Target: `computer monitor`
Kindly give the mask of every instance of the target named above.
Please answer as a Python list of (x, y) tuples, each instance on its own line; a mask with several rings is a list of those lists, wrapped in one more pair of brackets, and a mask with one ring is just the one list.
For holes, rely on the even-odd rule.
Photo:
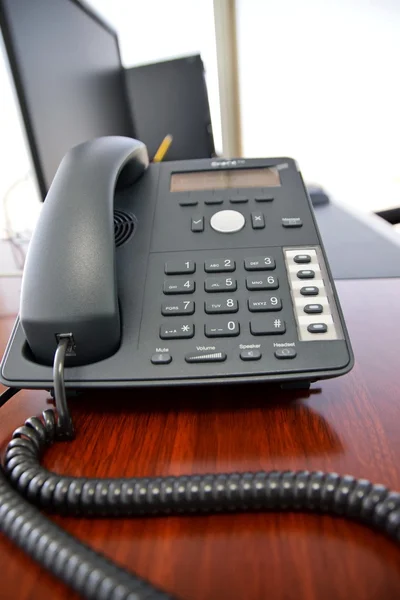
[(164, 160), (178, 160), (214, 157), (215, 152), (207, 90), (204, 74), (204, 67), (200, 54), (182, 58), (135, 67), (126, 70), (126, 80), (130, 106), (137, 136), (145, 143), (152, 158), (166, 135), (171, 133), (173, 140)]
[(0, 24), (16, 88), (41, 195), (45, 197), (60, 162), (64, 155), (72, 146), (99, 136), (112, 135), (135, 136), (128, 104), (117, 36), (115, 31), (82, 2), (77, 0), (0, 0)]

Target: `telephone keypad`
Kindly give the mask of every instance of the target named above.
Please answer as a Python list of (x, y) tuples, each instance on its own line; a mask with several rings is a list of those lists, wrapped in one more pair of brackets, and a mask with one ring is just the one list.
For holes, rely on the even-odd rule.
[(194, 327), (193, 323), (186, 322), (182, 322), (176, 323), (176, 322), (172, 325), (168, 324), (160, 326), (160, 338), (164, 340), (173, 339), (177, 339), (192, 338), (194, 335)]
[(235, 320), (223, 321), (224, 320), (216, 321), (212, 320), (214, 322), (205, 324), (205, 335), (210, 338), (217, 337), (223, 337), (238, 336), (240, 332), (240, 327), (239, 323)]
[(164, 294), (170, 295), (175, 294), (180, 294), (193, 293), (195, 290), (195, 283), (193, 279), (169, 279), (164, 282), (164, 289), (163, 287)]
[(258, 290), (279, 289), (279, 284), (278, 280), (275, 276), (271, 276), (265, 277), (260, 277), (255, 276), (246, 278), (246, 288), (249, 290)]
[(261, 312), (280, 311), (282, 308), (282, 302), (280, 297), (270, 294), (268, 295), (264, 294), (261, 296), (251, 296), (248, 300), (248, 307), (249, 311), (254, 312)]
[(250, 271), (274, 270), (276, 266), (275, 260), (269, 256), (263, 257), (257, 257), (245, 258), (244, 262), (244, 266), (245, 270)]
[(187, 261), (181, 260), (175, 261), (169, 261), (165, 263), (165, 268), (164, 270), (165, 274), (170, 275), (187, 274), (191, 274), (195, 272), (195, 263), (191, 260)]
[(277, 317), (273, 316), (262, 316), (256, 317), (250, 321), (250, 330), (252, 334), (256, 336), (261, 335), (267, 335), (284, 334), (286, 331), (286, 326), (285, 321)]
[(235, 261), (231, 259), (227, 258), (222, 258), (218, 259), (209, 260), (204, 263), (204, 268), (205, 272), (209, 273), (218, 272), (233, 272), (236, 267)]
[(205, 281), (205, 291), (210, 293), (223, 292), (236, 291), (237, 287), (237, 282), (235, 278), (229, 277), (223, 278), (225, 277), (215, 277), (213, 278), (207, 278)]
[(179, 300), (179, 301), (163, 303), (161, 309), (162, 315), (167, 316), (190, 315), (195, 312), (195, 303), (191, 300)]
[(205, 302), (205, 313), (210, 314), (215, 314), (234, 313), (238, 311), (238, 303), (237, 299), (231, 298), (225, 299), (218, 299)]

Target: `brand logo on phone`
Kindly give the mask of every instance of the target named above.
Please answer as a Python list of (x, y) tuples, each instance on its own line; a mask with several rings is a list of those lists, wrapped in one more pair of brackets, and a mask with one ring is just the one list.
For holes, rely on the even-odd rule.
[(211, 164), (212, 167), (217, 167), (236, 166), (244, 164), (245, 164), (245, 160), (241, 159), (236, 159), (236, 160), (216, 161), (212, 161)]

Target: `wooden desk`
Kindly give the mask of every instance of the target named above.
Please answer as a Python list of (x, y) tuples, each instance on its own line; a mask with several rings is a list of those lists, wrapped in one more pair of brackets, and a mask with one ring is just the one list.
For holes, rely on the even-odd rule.
[[(338, 287), (356, 358), (356, 367), (345, 377), (312, 385), (312, 391), (282, 392), (264, 385), (131, 392), (87, 395), (71, 404), (78, 437), (73, 443), (56, 445), (47, 453), (45, 464), (56, 471), (77, 475), (120, 476), (268, 469), (322, 469), (364, 477), (400, 490), (400, 279), (340, 281)], [(184, 600), (320, 600), (374, 600), (400, 598), (400, 549), (392, 542), (358, 524), (338, 518), (306, 514), (253, 514), (111, 520), (54, 518), (64, 528), (112, 558)], [(4, 538), (0, 538), (1, 573), (0, 598), (21, 600), (70, 599), (77, 597), (37, 566)], [(40, 412), (47, 404), (45, 392), (23, 392), (0, 410), (0, 441), (3, 448), (13, 429), (29, 416)], [(4, 347), (14, 317), (3, 313), (0, 323), (0, 345)]]

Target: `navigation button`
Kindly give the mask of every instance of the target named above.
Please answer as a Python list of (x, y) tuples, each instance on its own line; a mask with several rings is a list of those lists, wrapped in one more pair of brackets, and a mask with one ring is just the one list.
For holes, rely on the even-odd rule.
[(188, 363), (196, 363), (217, 362), (221, 362), (225, 361), (227, 356), (226, 353), (220, 351), (218, 352), (202, 352), (187, 354), (185, 357), (185, 361)]
[(328, 329), (327, 325), (324, 323), (313, 323), (309, 325), (308, 324), (307, 330), (311, 333), (326, 333)]
[(275, 357), (279, 359), (292, 359), (296, 357), (297, 355), (295, 348), (285, 347), (284, 348), (280, 348), (275, 351)]
[(323, 313), (323, 306), (320, 304), (308, 304), (304, 306), (304, 312), (308, 314), (319, 314)]
[(305, 286), (300, 289), (300, 294), (304, 296), (313, 296), (318, 295), (319, 291), (319, 288), (315, 286)]
[(241, 360), (246, 361), (251, 361), (258, 360), (260, 359), (262, 355), (259, 349), (252, 349), (250, 350), (243, 350), (240, 354), (240, 356)]
[(234, 233), (240, 231), (244, 227), (245, 223), (245, 219), (243, 215), (237, 211), (231, 210), (223, 210), (216, 213), (212, 216), (210, 220), (210, 224), (213, 229), (218, 232), (225, 233)]
[(172, 359), (171, 355), (167, 353), (156, 353), (158, 354), (154, 354), (151, 358), (151, 362), (156, 365), (164, 364), (168, 364), (171, 363)]
[(200, 216), (201, 217), (197, 216), (196, 217), (192, 217), (191, 224), (191, 231), (194, 232), (203, 232), (204, 230), (204, 217)]
[(253, 229), (261, 229), (265, 228), (265, 221), (263, 213), (256, 212), (252, 212), (251, 216)]

